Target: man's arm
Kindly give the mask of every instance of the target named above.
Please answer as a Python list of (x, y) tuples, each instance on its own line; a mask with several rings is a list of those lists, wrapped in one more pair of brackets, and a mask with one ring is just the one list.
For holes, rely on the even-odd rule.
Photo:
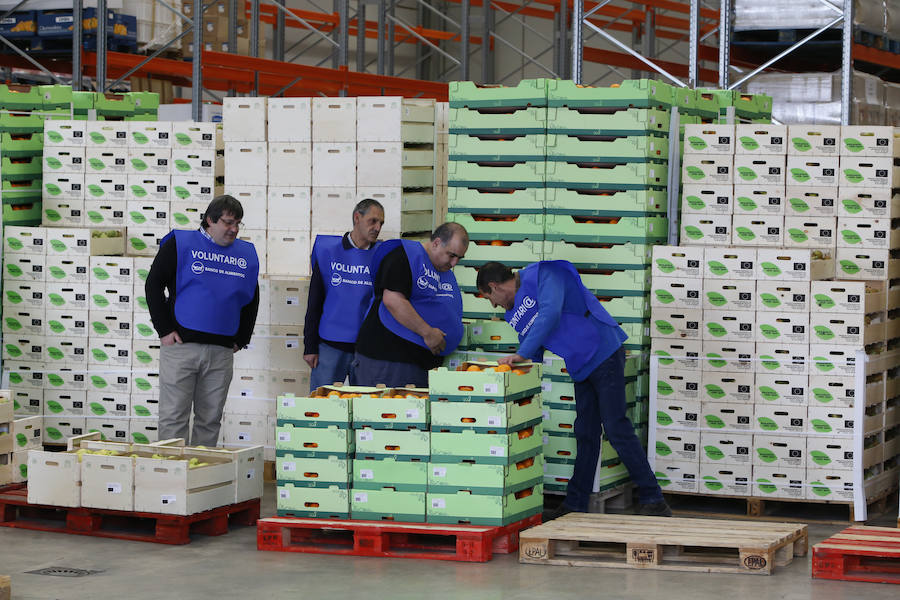
[(248, 345), (252, 336), (258, 312), (259, 300), (259, 287), (257, 283), (253, 299), (241, 309), (239, 328), (235, 338), (235, 351), (236, 351)]
[(431, 326), (417, 313), (407, 298), (401, 293), (385, 288), (382, 301), (391, 314), (401, 325), (422, 336), (432, 353), (437, 354), (443, 351), (445, 347), (445, 332)]
[(564, 300), (564, 279), (550, 269), (541, 269), (538, 290), (538, 314), (520, 345), (518, 355), (537, 360), (547, 338), (558, 325), (562, 312)]
[(176, 324), (169, 310), (166, 300), (165, 291), (168, 284), (175, 281), (176, 276), (177, 262), (176, 242), (173, 236), (161, 246), (150, 268), (145, 284), (145, 295), (152, 322), (162, 342), (166, 345), (181, 341), (176, 330)]
[(319, 267), (317, 262), (313, 262), (304, 327), (304, 359), (311, 368), (317, 367), (320, 339), (319, 332), (319, 325), (323, 311), (326, 291)]

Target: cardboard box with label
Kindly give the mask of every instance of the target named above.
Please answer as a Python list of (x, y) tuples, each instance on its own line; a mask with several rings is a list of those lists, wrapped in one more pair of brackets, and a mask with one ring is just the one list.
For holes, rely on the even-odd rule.
[(755, 354), (755, 342), (745, 342), (735, 341), (703, 340), (700, 369), (705, 372), (723, 372), (740, 373), (753, 372), (755, 368), (754, 360)]
[(4, 362), (8, 360), (34, 362), (42, 362), (44, 358), (45, 337), (41, 335), (33, 335), (21, 333), (11, 334), (4, 335), (2, 357)]
[(42, 335), (45, 331), (44, 325), (45, 311), (43, 307), (31, 308), (33, 307), (5, 307), (3, 311), (2, 330), (4, 334), (11, 334)]
[(795, 375), (764, 373), (756, 373), (754, 400), (757, 404), (768, 405), (782, 405), (805, 406), (809, 403), (809, 378), (805, 375)]
[(752, 481), (752, 467), (748, 465), (737, 465), (733, 464), (725, 465), (718, 464), (700, 463), (700, 482), (699, 489), (701, 494), (710, 495), (746, 496), (751, 495)]
[(737, 124), (735, 128), (735, 154), (752, 155), (756, 154), (769, 155), (785, 155), (787, 148), (787, 127), (783, 125), (755, 124)]
[(706, 247), (704, 251), (704, 262), (703, 277), (708, 278), (756, 280), (756, 268), (758, 251), (754, 248), (724, 248)]
[(141, 418), (133, 418), (129, 419), (129, 428), (132, 440), (136, 443), (146, 444), (155, 442), (159, 440), (158, 427), (158, 418)]
[(43, 362), (34, 362), (24, 361), (20, 360), (3, 360), (3, 379), (4, 385), (35, 392), (43, 389), (44, 383), (44, 370), (45, 366)]
[(128, 140), (129, 147), (136, 148), (152, 148), (167, 149), (171, 148), (173, 143), (172, 136), (172, 129), (173, 123), (166, 121), (156, 121), (151, 123), (140, 121), (128, 122), (129, 135)]
[(807, 457), (806, 468), (812, 470), (828, 470), (851, 471), (854, 467), (854, 445), (852, 439), (839, 439), (823, 437), (810, 437), (807, 441)]
[(757, 465), (753, 467), (753, 484), (752, 495), (758, 497), (782, 498), (791, 499), (805, 499), (807, 494), (806, 475), (806, 469), (786, 467)]
[(751, 215), (780, 216), (785, 213), (785, 191), (783, 186), (757, 185), (734, 185), (734, 215)]
[(266, 217), (268, 224), (268, 229), (293, 230), (307, 230), (310, 226), (310, 189), (306, 187), (279, 187), (269, 186), (266, 212)]
[(792, 217), (811, 217), (816, 218), (837, 216), (838, 207), (838, 200), (837, 187), (818, 187), (796, 186), (789, 185), (786, 189), (785, 196), (785, 216)]
[(263, 415), (226, 414), (223, 423), (223, 437), (225, 445), (232, 444), (244, 444), (265, 445), (267, 433), (267, 417)]
[(893, 221), (889, 218), (879, 219), (848, 217), (839, 217), (837, 221), (837, 228), (838, 232), (837, 243), (837, 248), (888, 249), (894, 249), (900, 246), (900, 228), (896, 227)]
[[(163, 149), (157, 148), (129, 148), (128, 153), (128, 167), (129, 179), (131, 175), (157, 177), (168, 177), (173, 171), (173, 167), (177, 168), (178, 172), (189, 173), (194, 171), (184, 171), (179, 164), (174, 166), (173, 151), (167, 148)], [(189, 150), (182, 150), (178, 152), (193, 152)], [(134, 192), (138, 198), (140, 192)]]
[(74, 173), (76, 174), (85, 172), (85, 151), (84, 147), (72, 146), (74, 147), (58, 146), (52, 146), (45, 149), (43, 155), (43, 169), (45, 173)]
[(157, 202), (137, 200), (127, 201), (126, 209), (127, 213), (126, 226), (130, 228), (152, 227), (155, 228), (165, 228), (169, 227), (169, 210), (170, 208), (168, 200)]
[(770, 342), (786, 344), (808, 344), (810, 340), (810, 332), (809, 313), (793, 313), (762, 311), (756, 311), (756, 342)]
[(700, 329), (703, 317), (703, 311), (699, 309), (690, 309), (655, 307), (651, 309), (651, 318), (653, 322), (651, 328), (651, 336), (656, 337), (682, 340), (701, 339), (701, 333)]
[(12, 279), (14, 280), (5, 280), (3, 286), (3, 296), (2, 307), (12, 309), (18, 308), (33, 309), (41, 309), (45, 307), (45, 298), (47, 294), (46, 284), (42, 282)]
[(684, 184), (682, 192), (682, 214), (710, 214), (727, 215), (733, 212), (732, 208), (734, 195), (732, 185), (708, 185)]
[(755, 409), (756, 428), (773, 434), (790, 433), (799, 433), (807, 431), (806, 425), (807, 421), (807, 406), (775, 405), (771, 406), (756, 404)]
[[(122, 202), (126, 201), (129, 196), (128, 175), (124, 173), (89, 173), (85, 174), (84, 183), (84, 198), (88, 201), (95, 200), (111, 203)], [(92, 224), (96, 224), (89, 214), (88, 219)]]
[(131, 398), (129, 393), (109, 393), (94, 391), (89, 391), (87, 395), (86, 405), (87, 409), (85, 412), (86, 416), (99, 417), (126, 417), (130, 416), (131, 410)]
[(92, 256), (89, 263), (90, 269), (90, 281), (91, 285), (97, 284), (101, 286), (108, 284), (119, 285), (133, 285), (134, 281), (134, 259), (130, 257), (112, 256)]
[(808, 344), (787, 344), (767, 342), (759, 342), (756, 346), (758, 361), (756, 365), (756, 373), (807, 375), (810, 371), (809, 364), (810, 348)]
[(672, 277), (698, 279), (703, 277), (704, 248), (695, 247), (653, 245), (652, 250), (652, 269), (651, 274), (653, 278), (660, 277)]
[(810, 309), (810, 282), (774, 281), (759, 281), (756, 285), (756, 310), (762, 312), (808, 314)]
[(43, 190), (43, 196), (45, 200), (54, 200), (58, 202), (65, 201), (77, 201), (85, 199), (86, 195), (85, 188), (86, 175), (82, 173), (45, 173), (42, 180)]
[(881, 188), (867, 188), (842, 186), (838, 188), (838, 217), (875, 218), (889, 218), (900, 213), (900, 194), (894, 194), (891, 189)]
[(27, 490), (28, 494), (28, 502), (32, 504), (57, 506), (76, 507), (81, 506), (81, 465), (78, 454), (70, 453), (48, 452), (37, 450), (30, 450), (27, 469), (29, 482)]
[(658, 403), (655, 423), (658, 430), (668, 429), (672, 428), (677, 429), (699, 429), (700, 404), (699, 400), (685, 400), (674, 397), (660, 397)]
[(783, 245), (784, 218), (780, 216), (762, 215), (742, 215), (734, 214), (732, 222), (732, 245), (748, 245), (762, 247), (774, 247)]
[(787, 156), (787, 176), (786, 185), (790, 187), (800, 186), (821, 187), (836, 187), (838, 183), (838, 176), (840, 161), (837, 156)]
[(41, 255), (11, 254), (6, 254), (3, 261), (4, 265), (4, 281), (17, 281), (44, 282), (45, 278), (45, 257)]
[(735, 154), (735, 125), (688, 124), (684, 126), (685, 154), (702, 155), (708, 154), (725, 155)]
[(662, 459), (676, 461), (687, 461), (699, 463), (699, 459), (700, 431), (664, 431), (662, 430), (657, 432), (657, 438), (655, 450), (655, 456), (657, 460)]
[(701, 445), (703, 450), (700, 456), (700, 463), (730, 465), (752, 465), (753, 434), (711, 431), (707, 430), (701, 432)]
[(13, 408), (15, 416), (39, 416), (43, 414), (43, 390), (29, 387), (21, 387), (10, 391), (13, 402)]
[(99, 433), (102, 441), (115, 441), (124, 442), (130, 440), (129, 418), (118, 418), (94, 417), (88, 416), (85, 420), (85, 429), (86, 433), (90, 433), (94, 432)]
[(807, 438), (798, 436), (774, 435), (754, 434), (753, 439), (753, 466), (789, 468), (806, 468)]
[(660, 486), (663, 491), (684, 492), (696, 493), (698, 489), (699, 465), (696, 461), (681, 461), (667, 460), (657, 456), (654, 465), (654, 473)]
[(753, 311), (756, 303), (756, 282), (745, 280), (732, 280), (704, 279), (703, 284), (703, 310), (718, 310)]
[(698, 279), (685, 279), (665, 277), (658, 277), (653, 279), (653, 290), (651, 296), (651, 306), (658, 307), (697, 309), (701, 307), (701, 295), (703, 281)]
[(222, 123), (185, 121), (185, 122), (172, 122), (172, 148), (192, 148), (215, 149), (223, 147), (222, 133), (223, 129)]
[(700, 369), (700, 357), (702, 350), (702, 341), (697, 339), (691, 340), (677, 340), (669, 338), (651, 338), (651, 355), (660, 356), (659, 363), (660, 368), (670, 368), (680, 370), (696, 371)]
[(832, 256), (836, 241), (836, 218), (832, 217), (784, 217), (785, 245), (792, 248), (810, 248), (821, 249)]
[(268, 141), (273, 142), (306, 142), (311, 141), (311, 98), (269, 98), (267, 110), (268, 126)]
[[(55, 417), (57, 416), (44, 416), (42, 435), (42, 441), (44, 445), (65, 446), (68, 438), (85, 434), (85, 417), (69, 416)], [(29, 458), (29, 466), (31, 466), (31, 461)]]
[(657, 393), (660, 398), (684, 400), (700, 400), (701, 372), (686, 372), (674, 371), (667, 368), (660, 370), (657, 382)]
[(704, 310), (702, 332), (703, 340), (740, 341), (749, 342), (755, 340), (755, 314), (748, 311)]
[(82, 321), (78, 315), (71, 323), (64, 319), (54, 324), (54, 329), (64, 328), (63, 333), (78, 333), (79, 328), (82, 336), (66, 335), (53, 335), (46, 338), (43, 357), (47, 365), (55, 368), (59, 366), (78, 367), (84, 369), (86, 365), (88, 352), (88, 340), (84, 335), (87, 328), (87, 321)]
[(840, 157), (840, 176), (838, 185), (842, 187), (876, 188), (886, 191), (898, 187), (900, 183), (900, 168), (894, 166), (894, 159), (890, 157)]
[(206, 456), (200, 457), (195, 468), (189, 468), (190, 455), (186, 451), (180, 456), (181, 460), (168, 460), (139, 457), (135, 459), (135, 511), (143, 512), (188, 515), (233, 503), (235, 495), (234, 466), (231, 460)]
[(810, 292), (813, 298), (816, 313), (857, 314), (868, 314), (883, 311), (887, 305), (887, 295), (882, 286), (862, 282), (840, 281), (816, 281), (811, 283)]
[(86, 173), (106, 175), (112, 174), (117, 175), (125, 175), (128, 173), (133, 172), (129, 164), (129, 152), (127, 148), (114, 148), (105, 146), (103, 147), (87, 147), (85, 153), (85, 161), (87, 165)]
[(877, 280), (894, 279), (900, 277), (900, 259), (893, 258), (890, 250), (837, 248), (836, 253), (836, 271), (835, 276), (842, 279), (857, 280)]
[(84, 225), (102, 227), (122, 227), (125, 225), (126, 203), (120, 200), (88, 200), (84, 202), (85, 218)]
[(787, 154), (791, 156), (838, 156), (840, 152), (841, 127), (836, 125), (788, 125), (788, 134), (789, 142)]
[(717, 372), (703, 371), (701, 379), (702, 391), (701, 400), (727, 403), (752, 404), (753, 400), (754, 380), (754, 372)]
[(57, 146), (84, 146), (87, 121), (61, 120), (49, 120), (45, 122), (44, 131), (44, 145), (48, 147)]
[(734, 183), (738, 185), (771, 186), (785, 186), (785, 155), (738, 154), (734, 156)]
[[(854, 430), (854, 412), (852, 408), (845, 407), (813, 405), (809, 407), (808, 416), (808, 431), (814, 433), (836, 435), (852, 435)], [(867, 418), (864, 423), (864, 429), (867, 434), (880, 427), (881, 422), (876, 424), (876, 419)]]
[(734, 156), (727, 154), (687, 154), (683, 157), (682, 166), (682, 179), (685, 184), (710, 185), (730, 185), (734, 183), (733, 172), (733, 166)]
[(90, 230), (78, 228), (51, 228), (47, 230), (47, 252), (48, 256), (65, 256), (70, 257), (74, 255), (90, 256)]
[(3, 235), (4, 241), (3, 249), (5, 254), (14, 254), (19, 255), (23, 254), (40, 256), (45, 255), (48, 241), (48, 229), (44, 227), (24, 227), (8, 225), (4, 229)]
[(716, 402), (702, 401), (701, 406), (701, 422), (706, 429), (729, 431), (752, 431), (754, 427), (753, 420), (754, 406), (750, 404)]
[(763, 248), (758, 250), (756, 276), (760, 280), (806, 281), (832, 278), (834, 274), (834, 259), (826, 254), (824, 259), (822, 250), (800, 249), (773, 249)]
[(170, 184), (171, 202), (191, 202), (207, 205), (216, 196), (221, 195), (223, 188), (222, 181), (218, 178), (210, 176), (198, 176), (172, 175)]
[(681, 240), (686, 244), (721, 246), (731, 243), (732, 235), (732, 215), (713, 215), (683, 214), (681, 228)]
[(807, 468), (807, 499), (814, 500), (828, 500), (844, 502), (854, 502), (854, 477), (851, 472), (834, 469), (822, 468)]
[(140, 370), (135, 370), (131, 382), (130, 391), (133, 393), (144, 394), (148, 393), (153, 394), (159, 394), (160, 386), (160, 375), (158, 371), (147, 371), (145, 368)]
[(862, 346), (882, 341), (888, 337), (885, 320), (885, 313), (874, 313), (866, 315), (859, 313), (817, 313), (813, 312), (810, 323), (812, 332), (810, 342), (818, 344), (830, 343), (839, 346)]
[(68, 389), (48, 389), (44, 391), (45, 415), (57, 417), (78, 416), (85, 416), (85, 407), (87, 399), (87, 392)]
[(864, 156), (897, 157), (900, 153), (900, 144), (897, 143), (898, 129), (891, 126), (884, 126), (870, 125), (854, 126), (844, 125), (841, 129), (841, 156)]

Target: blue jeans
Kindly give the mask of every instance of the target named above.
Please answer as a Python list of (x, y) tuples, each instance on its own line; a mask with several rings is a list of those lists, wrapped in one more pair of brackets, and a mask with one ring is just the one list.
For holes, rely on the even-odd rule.
[(600, 453), (601, 439), (604, 432), (638, 488), (639, 503), (644, 504), (662, 501), (662, 493), (632, 424), (626, 415), (624, 370), (625, 352), (621, 347), (595, 369), (585, 380), (575, 383), (576, 420), (574, 426), (577, 452), (573, 475), (568, 484), (565, 504), (574, 511), (587, 512)]
[(353, 384), (352, 363), (354, 354), (340, 350), (322, 341), (319, 345), (319, 358), (317, 366), (312, 371), (310, 377), (311, 392), (322, 386), (344, 381), (349, 376), (350, 383)]

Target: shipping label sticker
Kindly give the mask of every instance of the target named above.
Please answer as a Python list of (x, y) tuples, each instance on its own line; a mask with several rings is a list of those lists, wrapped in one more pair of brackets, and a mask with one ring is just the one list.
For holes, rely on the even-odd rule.
[(374, 438), (373, 432), (366, 430), (360, 430), (358, 433), (358, 441), (363, 442), (368, 441), (372, 441)]
[(541, 390), (544, 392), (550, 392), (552, 389), (552, 382), (548, 381), (542, 381), (541, 384)]
[(163, 494), (165, 495), (161, 495), (161, 504), (164, 505), (172, 504), (176, 503), (177, 499), (175, 495), (167, 495)]
[(405, 413), (405, 417), (408, 419), (414, 419), (419, 417), (419, 410), (417, 409), (407, 409)]
[(441, 498), (432, 498), (431, 503), (431, 507), (437, 509), (442, 509), (446, 508), (446, 503), (445, 499)]
[(249, 469), (246, 474), (246, 478), (249, 480), (255, 479), (255, 469)]
[(360, 478), (366, 480), (364, 479), (370, 480), (374, 479), (374, 474), (373, 470), (369, 469), (361, 469), (360, 474)]
[(293, 397), (283, 397), (282, 400), (282, 407), (288, 408), (293, 407), (295, 407), (295, 401)]
[(499, 391), (499, 385), (496, 383), (485, 383), (483, 387), (485, 394), (497, 394)]
[(106, 485), (108, 493), (116, 494), (120, 494), (122, 492), (122, 488), (121, 484), (117, 482), (107, 483)]
[(482, 334), (483, 332), (483, 327), (481, 326), (473, 326), (471, 332), (472, 334), (478, 336)]
[(295, 340), (287, 340), (285, 343), (285, 348), (291, 350), (289, 349), (294, 349), (299, 347), (299, 342)]
[(433, 477), (446, 477), (446, 468), (442, 467), (434, 467), (432, 473)]
[(500, 416), (495, 415), (493, 416), (489, 416), (487, 421), (489, 426), (500, 426), (501, 424), (501, 420), (502, 420)]
[(278, 432), (278, 441), (282, 442), (286, 442), (291, 440), (291, 435), (289, 432), (281, 431), (282, 432)]
[(505, 456), (505, 448), (497, 446), (491, 446), (489, 450), (490, 456), (496, 456), (500, 457)]
[(368, 497), (367, 493), (358, 492), (354, 494), (354, 502), (361, 503), (367, 503), (368, 501)]
[(295, 296), (290, 296), (286, 298), (286, 304), (290, 306), (300, 305), (299, 304), (299, 297)]
[(553, 363), (553, 358), (551, 357), (545, 357), (543, 360), (543, 364), (548, 367), (551, 367)]
[(239, 432), (238, 435), (238, 439), (241, 441), (250, 441), (252, 440), (252, 436), (248, 433), (244, 432)]
[(286, 472), (292, 472), (296, 471), (296, 463), (294, 462), (284, 462), (282, 465), (282, 470)]
[(285, 488), (281, 488), (280, 490), (279, 488), (279, 498), (282, 499), (288, 499), (290, 496), (289, 490)]

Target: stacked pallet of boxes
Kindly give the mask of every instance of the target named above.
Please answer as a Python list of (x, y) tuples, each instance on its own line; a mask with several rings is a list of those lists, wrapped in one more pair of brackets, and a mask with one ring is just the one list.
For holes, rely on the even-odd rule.
[[(888, 285), (897, 266), (890, 253), (898, 238), (891, 224), (896, 201), (892, 199), (893, 130), (836, 127), (737, 125), (737, 129), (705, 126), (686, 132), (686, 149), (721, 153), (685, 155), (682, 240), (698, 247), (661, 247), (655, 252), (653, 270), (653, 353), (661, 356), (657, 389), (656, 472), (664, 489), (699, 493), (852, 502), (855, 474), (865, 478), (865, 494), (871, 497), (896, 484), (896, 432), (893, 340), (898, 334), (895, 312), (897, 298)], [(863, 456), (854, 455), (854, 408), (863, 400)], [(865, 390), (857, 389), (856, 370), (864, 368)], [(855, 362), (859, 351), (869, 355), (864, 367)]]
[(29, 449), (41, 447), (41, 434), (42, 420), (41, 416), (16, 416), (10, 390), (0, 390), (0, 486), (12, 483), (19, 483), (27, 480), (27, 457)]
[(0, 86), (0, 159), (1, 196), (3, 207), (3, 223), (10, 225), (34, 225), (40, 223), (42, 175), (41, 158), (43, 147), (43, 127), (46, 120), (58, 118), (69, 118), (72, 105), (72, 91), (70, 87), (50, 85), (46, 86), (4, 85)]
[[(525, 519), (540, 512), (543, 505), (543, 457), (540, 390), (540, 365), (528, 365), (512, 369), (492, 363), (464, 363), (456, 370), (441, 367), (429, 372), (429, 384), (431, 423), (430, 461), (427, 466), (428, 485), (426, 503), (427, 521), (434, 523), (466, 523), (500, 526)], [(359, 458), (359, 440), (356, 453)]]

